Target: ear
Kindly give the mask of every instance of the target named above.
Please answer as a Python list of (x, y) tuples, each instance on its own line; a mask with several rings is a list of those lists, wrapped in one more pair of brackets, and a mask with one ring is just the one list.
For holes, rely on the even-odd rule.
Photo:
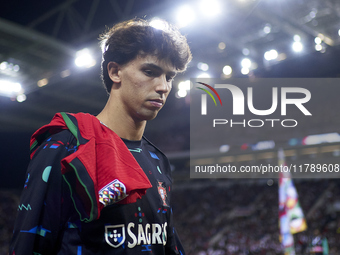
[(109, 62), (107, 66), (108, 74), (111, 80), (115, 83), (120, 83), (121, 81), (121, 80), (119, 75), (120, 65), (115, 62)]

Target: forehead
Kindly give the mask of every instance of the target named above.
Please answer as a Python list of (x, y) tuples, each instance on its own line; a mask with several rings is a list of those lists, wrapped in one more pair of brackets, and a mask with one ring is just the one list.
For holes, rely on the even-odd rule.
[(140, 66), (146, 66), (153, 67), (157, 68), (158, 67), (162, 69), (165, 73), (169, 73), (169, 72), (173, 73), (177, 73), (177, 71), (176, 69), (169, 60), (165, 59), (161, 59), (154, 55), (148, 54), (138, 54), (136, 58), (128, 63), (126, 64), (131, 64), (135, 66), (136, 68)]

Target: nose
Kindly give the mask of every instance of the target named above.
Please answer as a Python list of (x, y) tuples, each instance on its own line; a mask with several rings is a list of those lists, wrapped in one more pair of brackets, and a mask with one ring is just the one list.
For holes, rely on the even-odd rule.
[(170, 92), (172, 85), (172, 81), (167, 81), (167, 79), (166, 75), (161, 75), (163, 76), (160, 76), (157, 82), (156, 88), (155, 89), (158, 93), (162, 94), (166, 94)]

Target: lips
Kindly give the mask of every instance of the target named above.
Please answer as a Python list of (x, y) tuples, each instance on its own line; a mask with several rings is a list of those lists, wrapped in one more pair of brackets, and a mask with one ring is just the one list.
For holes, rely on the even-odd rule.
[(163, 106), (164, 102), (164, 100), (160, 99), (152, 99), (148, 100), (152, 106), (159, 108)]

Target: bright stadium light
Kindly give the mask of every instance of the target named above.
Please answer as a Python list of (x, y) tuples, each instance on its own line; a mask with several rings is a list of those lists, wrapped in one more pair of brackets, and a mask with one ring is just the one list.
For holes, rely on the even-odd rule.
[(177, 99), (178, 98), (182, 98), (186, 97), (188, 93), (187, 92), (186, 90), (178, 90), (176, 94)]
[(197, 65), (197, 68), (203, 71), (208, 71), (209, 69), (209, 65), (205, 63), (201, 62), (200, 61)]
[(181, 29), (181, 27), (185, 27), (187, 26), (195, 20), (195, 14), (192, 8), (188, 5), (183, 5), (185, 6), (180, 7), (177, 12), (177, 24)]
[(185, 80), (187, 81), (183, 81), (179, 82), (178, 86), (178, 90), (184, 90), (189, 91), (191, 86), (190, 80)]
[(75, 62), (76, 66), (80, 67), (84, 67), (89, 68), (95, 65), (96, 63), (96, 62), (92, 56), (90, 52), (87, 48), (84, 48), (76, 53), (76, 57)]
[(8, 62), (5, 61), (1, 63), (0, 66), (0, 70), (6, 70), (8, 66)]
[(314, 41), (316, 45), (317, 44), (321, 44), (322, 43), (322, 39), (319, 37), (315, 37)]
[(216, 16), (221, 13), (221, 7), (218, 1), (216, 0), (201, 0), (200, 3), (200, 9), (203, 15), (209, 18)]
[(278, 58), (278, 52), (276, 50), (272, 49), (272, 50), (265, 52), (264, 57), (267, 61), (274, 60)]
[(297, 41), (295, 41), (292, 46), (293, 51), (296, 52), (301, 52), (303, 49), (303, 44), (301, 42)]
[(208, 73), (204, 72), (202, 73), (201, 73), (196, 77), (199, 78), (211, 78), (211, 77)]
[(316, 44), (315, 46), (315, 50), (318, 51), (322, 51), (323, 48), (321, 44)]
[(298, 35), (294, 35), (293, 40), (296, 42), (300, 42), (301, 41), (301, 37)]
[(270, 52), (268, 51), (264, 53), (264, 57), (267, 61), (272, 60), (271, 55), (270, 57)]
[(13, 71), (16, 72), (18, 72), (20, 70), (20, 66), (18, 65), (14, 65), (13, 67)]
[(270, 24), (266, 24), (264, 28), (263, 27), (263, 31), (265, 34), (269, 34), (271, 32), (271, 28), (272, 28)]
[(249, 69), (250, 68), (252, 63), (250, 59), (248, 58), (244, 58), (241, 62), (241, 66), (244, 68), (248, 68)]
[(0, 94), (2, 94), (6, 96), (11, 96), (16, 95), (21, 92), (22, 92), (22, 87), (20, 83), (11, 82), (6, 80), (0, 80)]
[(17, 101), (21, 103), (22, 102), (24, 102), (27, 98), (25, 94), (21, 94), (17, 96), (16, 99)]
[(165, 21), (156, 17), (154, 18), (150, 21), (150, 26), (154, 27), (155, 28), (160, 30), (164, 30), (167, 29), (167, 25)]
[(15, 73), (19, 72), (20, 68), (20, 66), (16, 64), (10, 63), (6, 61), (4, 61), (0, 63), (0, 73), (3, 73), (10, 76), (16, 76)]
[(244, 67), (241, 69), (241, 73), (244, 75), (248, 75), (250, 73), (250, 69), (246, 67)]
[(223, 70), (223, 74), (229, 76), (227, 75), (231, 75), (232, 71), (232, 68), (228, 65), (226, 65), (225, 67), (224, 65), (222, 72)]

